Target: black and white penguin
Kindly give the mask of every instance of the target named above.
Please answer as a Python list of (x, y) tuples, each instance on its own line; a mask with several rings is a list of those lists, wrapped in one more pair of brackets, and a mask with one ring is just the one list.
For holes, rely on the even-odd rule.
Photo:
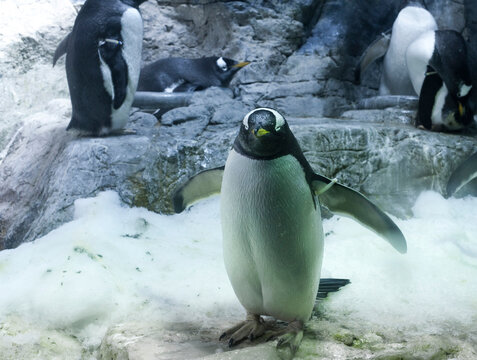
[(405, 56), (408, 46), (423, 33), (428, 31), (437, 30), (437, 24), (432, 14), (422, 7), (417, 5), (410, 5), (405, 7), (400, 11), (393, 24), (391, 32), (384, 33), (367, 48), (360, 60), (360, 63), (356, 70), (357, 81), (368, 66), (380, 57), (384, 56), (383, 69), (380, 82), (379, 95), (416, 95), (409, 76)]
[(351, 216), (379, 234), (401, 253), (406, 253), (406, 241), (400, 230), (388, 216), (362, 195), (321, 175), (315, 174), (302, 152), (284, 117), (274, 109), (258, 108), (246, 114), (225, 166), (200, 173), (178, 190), (174, 197), (174, 205), (177, 212), (182, 211), (187, 205), (200, 198), (221, 191), (221, 217), (225, 266), (235, 293), (247, 312), (246, 320), (223, 333), (221, 339), (227, 339), (230, 347), (246, 338), (252, 339), (261, 336), (266, 330), (262, 315), (267, 315), (288, 322), (288, 326), (274, 335), (280, 336), (278, 346), (290, 346), (292, 351), (297, 349), (302, 339), (304, 323), (310, 318), (317, 293), (323, 254), (323, 232), (320, 213), (320, 201), (332, 211)]
[(419, 102), (416, 125), (431, 130), (448, 130), (453, 131), (462, 129), (470, 125), (473, 121), (473, 112), (469, 104), (469, 97), (472, 86), (472, 81), (468, 63), (466, 42), (458, 32), (451, 30), (437, 30), (424, 33), (411, 43), (406, 52), (406, 62), (409, 74), (414, 90), (419, 96)]
[(212, 86), (219, 86), (223, 87), (228, 86), (233, 77), (240, 69), (249, 64), (249, 62), (238, 62), (234, 60), (222, 57), (206, 57), (197, 59), (175, 58), (167, 58), (156, 61), (144, 67), (141, 71), (138, 88), (139, 91), (170, 92), (187, 92), (205, 89)]
[(72, 106), (72, 117), (67, 129), (74, 129), (93, 135), (104, 135), (122, 130), (127, 122), (139, 79), (143, 32), (143, 24), (141, 15), (138, 9), (139, 5), (147, 0), (87, 0), (79, 12), (72, 31), (59, 45), (54, 55), (53, 66), (62, 55), (66, 53), (66, 71)]

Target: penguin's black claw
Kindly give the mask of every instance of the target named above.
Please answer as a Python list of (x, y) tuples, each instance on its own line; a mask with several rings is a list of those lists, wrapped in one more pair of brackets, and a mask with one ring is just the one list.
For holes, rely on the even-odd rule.
[(227, 335), (226, 331), (225, 333), (224, 331), (219, 338), (219, 341), (222, 341)]

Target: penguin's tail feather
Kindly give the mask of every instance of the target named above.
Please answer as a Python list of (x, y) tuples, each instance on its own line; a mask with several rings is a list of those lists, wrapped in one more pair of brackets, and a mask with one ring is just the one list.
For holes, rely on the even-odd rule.
[(320, 279), (319, 287), (317, 297), (317, 299), (323, 299), (327, 297), (328, 293), (332, 292), (336, 292), (340, 290), (340, 288), (347, 285), (351, 283), (352, 282), (348, 279), (343, 279), (327, 278), (324, 278)]

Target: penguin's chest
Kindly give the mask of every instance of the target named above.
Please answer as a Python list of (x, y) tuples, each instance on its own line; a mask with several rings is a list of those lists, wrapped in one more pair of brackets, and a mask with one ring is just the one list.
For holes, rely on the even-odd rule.
[[(130, 110), (134, 97), (139, 79), (142, 48), (143, 26), (142, 18), (138, 10), (134, 8), (129, 8), (121, 15), (121, 30), (120, 34), (122, 39), (123, 45), (121, 50), (121, 54), (127, 66), (128, 75), (126, 93), (125, 99), (121, 106), (117, 109), (111, 108), (111, 130), (117, 130), (123, 128), (128, 120)], [(101, 65), (101, 70), (104, 82), (104, 86), (113, 99), (115, 95), (111, 71), (107, 65), (102, 60)]]
[(245, 308), (252, 313), (270, 315), (283, 320), (290, 321), (296, 319), (307, 320), (311, 313), (316, 295), (322, 258), (323, 238), (319, 206), (315, 207), (312, 195), (299, 162), (291, 155), (272, 160), (253, 160), (231, 151), (225, 169), (222, 187), (221, 208), (225, 265), (231, 282), (237, 296)]

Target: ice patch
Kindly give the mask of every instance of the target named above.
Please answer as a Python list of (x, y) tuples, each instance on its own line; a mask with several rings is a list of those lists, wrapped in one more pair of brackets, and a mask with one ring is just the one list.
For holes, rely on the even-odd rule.
[[(0, 323), (9, 323), (11, 318), (34, 324), (36, 328), (57, 329), (78, 338), (84, 348), (90, 349), (98, 346), (108, 327), (121, 321), (146, 319), (155, 323), (186, 322), (198, 329), (207, 328), (212, 323), (233, 323), (243, 318), (244, 313), (231, 288), (223, 264), (218, 196), (202, 201), (182, 214), (170, 216), (156, 214), (141, 208), (129, 208), (122, 205), (116, 193), (108, 191), (92, 198), (75, 201), (75, 219), (32, 243), (24, 244), (15, 249), (0, 252)], [(352, 283), (319, 305), (319, 311), (340, 324), (358, 324), (364, 333), (375, 331), (394, 337), (399, 330), (411, 335), (442, 334), (465, 337), (472, 333), (477, 319), (477, 223), (476, 218), (477, 198), (445, 199), (433, 192), (424, 192), (414, 206), (414, 218), (407, 220), (396, 220), (408, 240), (408, 253), (402, 256), (375, 234), (349, 219), (337, 217), (324, 221), (325, 249), (322, 277), (349, 277)], [(27, 330), (23, 343), (36, 341)]]

